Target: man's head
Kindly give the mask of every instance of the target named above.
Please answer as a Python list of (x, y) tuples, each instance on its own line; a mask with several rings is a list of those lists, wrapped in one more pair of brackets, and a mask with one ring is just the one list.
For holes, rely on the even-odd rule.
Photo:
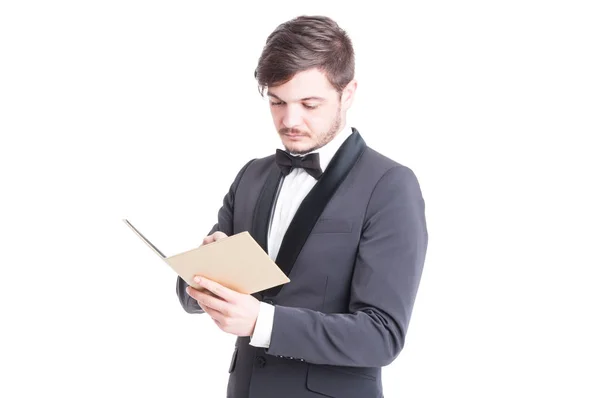
[(332, 19), (320, 16), (302, 16), (279, 25), (268, 38), (262, 53), (255, 73), (261, 95), (267, 94), (274, 123), (287, 150), (293, 153), (304, 154), (321, 147), (330, 141), (341, 129), (345, 124), (346, 112), (351, 105), (356, 87), (354, 76), (354, 53), (351, 41), (347, 35)]

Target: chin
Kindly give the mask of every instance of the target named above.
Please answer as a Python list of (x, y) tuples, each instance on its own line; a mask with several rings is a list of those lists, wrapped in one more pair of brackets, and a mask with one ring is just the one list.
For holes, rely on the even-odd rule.
[(297, 145), (284, 143), (284, 146), (287, 151), (292, 154), (299, 155), (300, 155), (304, 154), (306, 150), (305, 147)]
[(301, 137), (300, 139), (296, 138), (292, 138), (285, 136), (282, 137), (283, 144), (287, 151), (292, 152), (290, 153), (300, 154), (312, 151), (313, 144), (309, 137)]

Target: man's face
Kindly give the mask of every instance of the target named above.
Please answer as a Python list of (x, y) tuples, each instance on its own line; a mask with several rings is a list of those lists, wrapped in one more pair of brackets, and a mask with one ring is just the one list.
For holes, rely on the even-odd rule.
[(342, 98), (330, 83), (324, 73), (316, 69), (312, 69), (298, 73), (288, 82), (279, 86), (269, 87), (267, 94), (269, 98), (271, 112), (275, 126), (285, 147), (290, 153), (299, 154), (305, 154), (321, 147), (330, 141), (339, 131), (343, 127), (345, 112), (351, 101), (347, 101), (349, 94), (346, 89)]

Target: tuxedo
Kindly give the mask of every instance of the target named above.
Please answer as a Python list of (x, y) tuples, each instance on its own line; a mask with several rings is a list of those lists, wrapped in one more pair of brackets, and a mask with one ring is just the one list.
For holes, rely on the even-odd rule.
[[(292, 281), (254, 294), (262, 305), (272, 305), (269, 342), (264, 348), (250, 344), (251, 337), (237, 337), (231, 359), (227, 396), (233, 398), (306, 398), (310, 397), (383, 398), (381, 370), (398, 356), (403, 347), (424, 263), (428, 240), (424, 203), (418, 180), (411, 169), (384, 156), (367, 146), (358, 131), (352, 127), (351, 134), (341, 144), (325, 170), (298, 206), (278, 246), (275, 262)], [(230, 236), (247, 230), (264, 250), (268, 253), (271, 221), (284, 175), (272, 155), (247, 162), (235, 177), (218, 213), (218, 220), (208, 234), (221, 231)], [(189, 313), (203, 313), (196, 301), (187, 295), (185, 282), (178, 277), (176, 289), (182, 307)]]

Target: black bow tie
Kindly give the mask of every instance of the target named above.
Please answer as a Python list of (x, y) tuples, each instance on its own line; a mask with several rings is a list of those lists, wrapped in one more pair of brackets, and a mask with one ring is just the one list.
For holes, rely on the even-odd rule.
[(308, 174), (317, 179), (321, 176), (322, 172), (319, 162), (319, 153), (314, 153), (304, 156), (299, 157), (291, 155), (285, 151), (277, 149), (276, 154), (276, 162), (283, 172), (284, 176), (288, 175), (292, 170), (294, 168), (304, 168)]

